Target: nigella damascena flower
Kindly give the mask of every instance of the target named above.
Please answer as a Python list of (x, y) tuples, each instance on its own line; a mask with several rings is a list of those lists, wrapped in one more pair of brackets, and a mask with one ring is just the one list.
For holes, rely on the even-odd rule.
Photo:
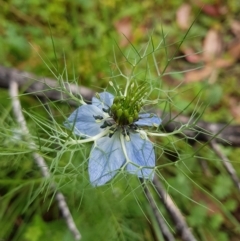
[(120, 95), (115, 97), (111, 94), (107, 92), (102, 92), (92, 99), (92, 105), (82, 105), (72, 113), (64, 124), (67, 128), (72, 129), (75, 134), (85, 139), (85, 143), (89, 138), (89, 141), (94, 141), (89, 158), (89, 167), (88, 169), (91, 183), (95, 186), (99, 186), (104, 184), (110, 180), (121, 170), (125, 170), (131, 174), (134, 174), (141, 178), (148, 179), (152, 179), (154, 174), (155, 158), (154, 148), (146, 133), (142, 127), (158, 127), (161, 122), (160, 118), (153, 114), (139, 113), (143, 104), (141, 97), (142, 93), (138, 90), (130, 96), (122, 96)]

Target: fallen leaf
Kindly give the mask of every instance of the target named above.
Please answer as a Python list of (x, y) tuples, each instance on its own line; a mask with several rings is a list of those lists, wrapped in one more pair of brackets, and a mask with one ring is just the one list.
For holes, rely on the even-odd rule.
[(206, 65), (206, 66), (199, 70), (194, 70), (186, 73), (185, 76), (185, 83), (197, 82), (207, 78), (212, 72), (213, 70), (213, 66), (209, 65)]
[(237, 60), (238, 59), (240, 59), (240, 40), (239, 40), (237, 41), (236, 41), (230, 45), (228, 52), (233, 58)]
[(227, 7), (221, 4), (215, 3), (217, 4), (206, 4), (205, 1), (201, 0), (194, 0), (194, 2), (197, 6), (201, 8), (202, 12), (203, 12), (208, 15), (216, 17), (219, 16), (227, 14)]
[(237, 122), (240, 122), (240, 100), (236, 98), (232, 97), (229, 97), (229, 102), (228, 102), (230, 107), (230, 111), (232, 115)]
[(234, 20), (230, 22), (230, 26), (231, 30), (236, 37), (240, 38), (240, 21)]
[(115, 22), (114, 26), (115, 26), (117, 32), (122, 36), (120, 42), (120, 46), (125, 47), (123, 46), (127, 46), (132, 39), (132, 24), (131, 17), (125, 17)]
[(214, 83), (215, 82), (217, 78), (217, 74), (216, 70), (223, 68), (226, 68), (231, 66), (235, 63), (235, 59), (233, 58), (220, 58), (212, 62), (206, 63), (205, 67), (199, 70), (194, 70), (186, 73), (185, 76), (185, 82), (188, 83), (193, 82), (197, 82), (205, 79), (208, 78), (209, 82), (210, 84), (210, 82)]
[(178, 10), (177, 9), (176, 16), (176, 21), (178, 25), (182, 30), (186, 30), (189, 29), (189, 28), (191, 24), (190, 20), (191, 6), (188, 4), (182, 4)]
[(201, 54), (196, 54), (196, 52), (190, 47), (185, 47), (180, 50), (184, 53), (185, 60), (186, 59), (188, 62), (193, 63), (198, 63), (202, 61), (202, 59), (203, 59)]
[(216, 5), (204, 4), (202, 8), (202, 11), (207, 14), (211, 16), (217, 16), (221, 15), (221, 12), (219, 6)]
[(230, 56), (229, 58), (220, 58), (215, 61), (214, 64), (217, 68), (227, 68), (231, 66), (235, 63), (235, 59)]
[(218, 31), (215, 29), (210, 29), (207, 34), (204, 40), (203, 45), (203, 58), (206, 62), (210, 62), (214, 60), (218, 57), (219, 57), (222, 52), (222, 50), (223, 46), (221, 37), (219, 31)]

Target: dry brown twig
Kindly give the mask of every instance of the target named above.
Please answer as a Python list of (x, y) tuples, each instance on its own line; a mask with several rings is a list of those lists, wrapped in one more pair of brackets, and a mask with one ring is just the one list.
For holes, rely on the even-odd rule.
[(233, 182), (240, 192), (240, 181), (238, 176), (237, 175), (236, 171), (233, 166), (231, 162), (223, 152), (222, 152), (220, 147), (215, 140), (212, 140), (210, 143), (210, 145), (217, 156), (221, 159), (224, 166), (231, 178)]
[[(72, 104), (78, 104), (75, 102), (68, 101), (69, 98), (70, 97), (60, 91), (59, 84), (56, 80), (44, 77), (38, 77), (28, 72), (23, 72), (13, 68), (7, 68), (0, 65), (0, 87), (8, 89), (11, 81), (15, 81), (18, 84), (19, 88), (24, 89), (24, 91), (40, 98), (42, 97), (53, 100), (63, 100)], [(70, 92), (77, 96), (81, 95), (85, 100), (90, 100), (94, 93), (95, 92), (85, 87), (81, 87), (77, 85), (67, 83), (67, 81), (63, 81), (65, 84), (65, 88)]]
[(155, 217), (156, 220), (164, 238), (167, 241), (175, 241), (175, 239), (173, 235), (169, 229), (166, 223), (166, 222), (159, 212), (158, 209), (157, 205), (151, 193), (148, 189), (148, 188), (145, 184), (141, 178), (140, 177), (140, 182), (141, 182), (143, 186), (144, 192)]
[(181, 213), (177, 207), (174, 203), (170, 196), (165, 190), (160, 181), (155, 175), (154, 179), (153, 180), (153, 184), (157, 192), (159, 197), (160, 197), (160, 201), (164, 203), (165, 207), (170, 215), (175, 224), (175, 225), (177, 232), (178, 233), (179, 233), (183, 241), (197, 241), (196, 239), (191, 232), (184, 218)]
[[(48, 178), (50, 177), (50, 173), (47, 165), (43, 157), (38, 154), (35, 150), (36, 145), (35, 144), (33, 140), (31, 139), (30, 135), (25, 119), (21, 110), (21, 106), (20, 102), (18, 98), (19, 93), (18, 90), (18, 83), (14, 81), (10, 81), (9, 86), (9, 92), (12, 100), (13, 112), (17, 122), (21, 128), (22, 134), (23, 137), (28, 140), (29, 146), (29, 148), (33, 151), (32, 155), (35, 162), (39, 169), (41, 170), (43, 177)], [(67, 204), (64, 196), (61, 192), (56, 190), (56, 185), (52, 182), (51, 187), (54, 192), (56, 191), (56, 197), (55, 195), (55, 197), (58, 203), (58, 206), (66, 222), (69, 229), (72, 233), (74, 236), (75, 240), (79, 240), (81, 239), (81, 235), (78, 229), (77, 228), (70, 211)]]
[[(25, 92), (29, 93), (33, 95), (41, 98), (42, 97), (53, 100), (61, 100), (74, 106), (78, 105), (78, 103), (69, 100), (69, 96), (60, 92), (58, 82), (53, 79), (42, 77), (37, 77), (30, 73), (26, 72), (22, 72), (16, 69), (12, 68), (7, 68), (3, 66), (0, 66), (0, 87), (5, 88), (9, 88), (10, 81), (14, 81), (18, 84), (19, 88), (24, 88)], [(230, 142), (232, 146), (240, 146), (240, 125), (232, 125), (225, 128), (226, 124), (212, 123), (202, 121), (198, 121), (198, 126), (207, 131), (214, 134), (219, 133), (217, 141), (225, 145)], [(85, 87), (72, 84), (66, 84), (66, 88), (70, 90), (73, 95), (80, 95), (86, 100), (91, 101), (91, 99), (94, 95), (94, 91), (89, 89)], [(189, 123), (189, 118), (181, 115), (175, 120), (180, 123), (172, 122), (168, 123), (169, 118), (170, 117), (166, 116), (163, 121), (164, 127), (166, 131), (170, 132), (174, 131), (174, 129), (179, 127), (179, 125)], [(204, 135), (198, 135), (197, 138), (204, 139)], [(161, 116), (163, 114), (159, 111), (155, 111)], [(194, 136), (196, 136), (196, 133), (190, 133)], [(221, 141), (224, 139), (225, 141)]]

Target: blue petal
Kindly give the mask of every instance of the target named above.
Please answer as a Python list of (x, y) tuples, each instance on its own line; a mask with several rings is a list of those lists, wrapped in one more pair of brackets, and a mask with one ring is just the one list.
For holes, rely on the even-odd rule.
[(103, 108), (108, 109), (112, 105), (114, 97), (113, 95), (107, 92), (101, 92), (103, 93), (99, 93), (100, 97), (100, 99), (99, 99), (95, 97), (92, 98), (92, 105), (94, 105), (101, 109)]
[(97, 140), (91, 151), (89, 162), (89, 172), (90, 180), (93, 186), (99, 186), (104, 184), (110, 180), (117, 174), (118, 170), (122, 167), (125, 162), (125, 158), (122, 149), (120, 141), (119, 132), (116, 132), (111, 138), (107, 136), (101, 138)]
[(161, 120), (158, 116), (154, 114), (145, 113), (143, 114), (139, 114), (139, 120), (134, 123), (140, 126), (148, 126), (152, 127), (153, 126), (155, 127), (160, 125), (162, 121)]
[(141, 138), (139, 133), (130, 133), (130, 141), (125, 141), (125, 144), (128, 157), (131, 161), (132, 162), (136, 164), (137, 166), (134, 165), (130, 163), (127, 166), (127, 171), (130, 173), (146, 179), (153, 179), (155, 163), (155, 155), (153, 145), (149, 140)]
[(103, 124), (103, 121), (99, 122), (96, 122), (95, 118), (92, 116), (96, 116), (98, 115), (103, 116), (104, 112), (97, 107), (92, 105), (82, 105), (72, 113), (68, 119), (64, 123), (65, 127), (69, 129), (73, 129), (73, 132), (77, 135), (84, 137), (91, 136), (89, 137), (94, 136), (98, 134), (103, 131), (103, 129), (99, 127)]

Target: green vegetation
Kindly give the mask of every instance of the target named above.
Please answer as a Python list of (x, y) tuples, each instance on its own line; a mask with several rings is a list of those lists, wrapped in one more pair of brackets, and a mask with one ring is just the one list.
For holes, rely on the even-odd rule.
[[(240, 72), (237, 62), (240, 56), (239, 49), (240, 23), (236, 21), (239, 17), (240, 5), (237, 1), (210, 0), (200, 1), (199, 5), (191, 3), (182, 13), (185, 1), (172, 0), (168, 1), (159, 0), (129, 1), (112, 0), (90, 1), (80, 0), (76, 1), (58, 0), (48, 1), (30, 0), (23, 2), (16, 0), (0, 1), (1, 6), (0, 23), (0, 64), (46, 77), (67, 79), (72, 83), (77, 83), (99, 92), (106, 88), (110, 89), (109, 80), (113, 80), (121, 86), (125, 83), (118, 70), (117, 64), (126, 75), (134, 69), (136, 81), (151, 80), (152, 100), (158, 99), (157, 107), (165, 113), (170, 111), (196, 117), (200, 116), (204, 121), (240, 124), (239, 106), (240, 98), (239, 78)], [(49, 179), (43, 178), (40, 171), (34, 162), (28, 140), (22, 138), (21, 130), (12, 113), (12, 104), (7, 90), (0, 88), (0, 240), (22, 241), (59, 240), (74, 240), (61, 215), (54, 197), (55, 193), (50, 188), (53, 181), (64, 195), (84, 241), (101, 240), (147, 241), (164, 240), (148, 202), (138, 179), (133, 176), (120, 175), (111, 183), (99, 188), (94, 188), (90, 185), (87, 170), (91, 145), (74, 146), (66, 150), (61, 149), (57, 139), (49, 139), (49, 135), (58, 135), (63, 130), (71, 135), (62, 125), (74, 108), (63, 101), (52, 101), (45, 105), (29, 94), (21, 95), (20, 99), (29, 130), (39, 148), (37, 152), (44, 157), (53, 175)], [(170, 136), (159, 139), (153, 139), (156, 143), (157, 164), (160, 168), (158, 173), (166, 182), (166, 188), (188, 223), (198, 240), (215, 241), (238, 240), (240, 233), (240, 224), (239, 211), (240, 195), (218, 157), (208, 146), (203, 147), (201, 142), (187, 143), (185, 137)], [(227, 155), (239, 174), (239, 149), (228, 146), (222, 148), (222, 152)], [(161, 202), (157, 201), (159, 210), (166, 219), (170, 229), (174, 231), (174, 225)], [(152, 47), (157, 47), (162, 40), (161, 47), (157, 50)], [(186, 19), (182, 22), (176, 15)], [(150, 46), (144, 54), (148, 41)], [(135, 67), (133, 61), (140, 61)], [(176, 235), (176, 240), (181, 240), (180, 236)]]

